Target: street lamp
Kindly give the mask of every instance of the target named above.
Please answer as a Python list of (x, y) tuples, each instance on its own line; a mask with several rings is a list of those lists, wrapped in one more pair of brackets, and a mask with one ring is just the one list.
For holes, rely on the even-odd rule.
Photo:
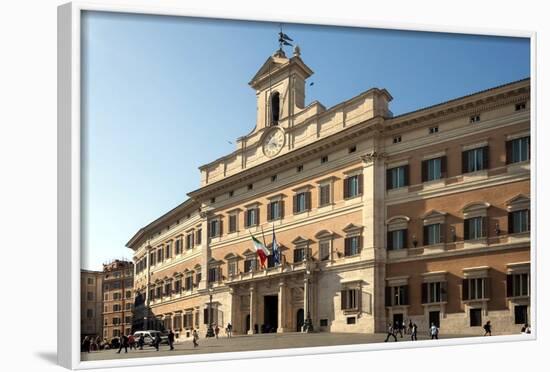
[(209, 325), (207, 330), (206, 337), (213, 337), (215, 336), (213, 328), (212, 319), (212, 300), (213, 296), (212, 293), (213, 291), (211, 287), (210, 286), (208, 290), (209, 292), (209, 306), (208, 317)]

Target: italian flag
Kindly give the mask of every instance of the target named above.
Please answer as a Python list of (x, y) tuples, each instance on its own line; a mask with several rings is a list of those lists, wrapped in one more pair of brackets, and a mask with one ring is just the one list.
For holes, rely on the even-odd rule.
[(251, 236), (253, 243), (254, 249), (258, 255), (260, 259), (261, 266), (265, 268), (265, 264), (267, 257), (270, 253), (268, 249), (257, 239), (253, 236)]

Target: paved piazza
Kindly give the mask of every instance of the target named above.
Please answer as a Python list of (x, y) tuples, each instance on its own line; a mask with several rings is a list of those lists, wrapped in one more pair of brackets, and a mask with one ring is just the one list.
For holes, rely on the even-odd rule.
[[(161, 345), (159, 352), (152, 347), (144, 347), (144, 350), (129, 350), (126, 355), (123, 350), (120, 355), (114, 350), (106, 350), (87, 353), (81, 353), (81, 360), (85, 361), (110, 359), (131, 358), (209, 353), (245, 351), (324, 346), (330, 346), (373, 343), (379, 343), (385, 340), (386, 334), (333, 333), (314, 333), (310, 334), (298, 333), (286, 333), (282, 334), (264, 334), (235, 336), (229, 340), (225, 336), (218, 339), (212, 338), (207, 339), (203, 338), (199, 339), (199, 346), (195, 348), (190, 340), (174, 344), (175, 350), (170, 351), (167, 345)], [(441, 339), (481, 336), (481, 334), (471, 335), (440, 335)], [(410, 335), (404, 335), (402, 339), (397, 334), (398, 342), (410, 342)], [(419, 342), (429, 339), (428, 335), (418, 333)], [(390, 343), (394, 342), (392, 337)]]

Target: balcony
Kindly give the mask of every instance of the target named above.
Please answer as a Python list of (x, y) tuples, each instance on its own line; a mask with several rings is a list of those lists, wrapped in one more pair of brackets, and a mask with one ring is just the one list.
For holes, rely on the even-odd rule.
[(302, 261), (302, 262), (292, 263), (283, 263), (282, 265), (265, 269), (256, 270), (249, 272), (243, 272), (232, 275), (231, 274), (226, 282), (228, 284), (240, 283), (241, 282), (258, 280), (275, 277), (275, 276), (285, 274), (299, 273), (303, 273), (307, 270), (312, 270), (312, 262)]

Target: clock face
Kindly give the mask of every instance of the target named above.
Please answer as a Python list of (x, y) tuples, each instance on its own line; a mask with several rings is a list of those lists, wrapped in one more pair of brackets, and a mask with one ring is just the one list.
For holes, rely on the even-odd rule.
[(263, 148), (264, 154), (269, 157), (272, 157), (278, 154), (284, 145), (285, 141), (285, 135), (283, 129), (277, 128), (272, 130), (268, 133), (264, 139)]

